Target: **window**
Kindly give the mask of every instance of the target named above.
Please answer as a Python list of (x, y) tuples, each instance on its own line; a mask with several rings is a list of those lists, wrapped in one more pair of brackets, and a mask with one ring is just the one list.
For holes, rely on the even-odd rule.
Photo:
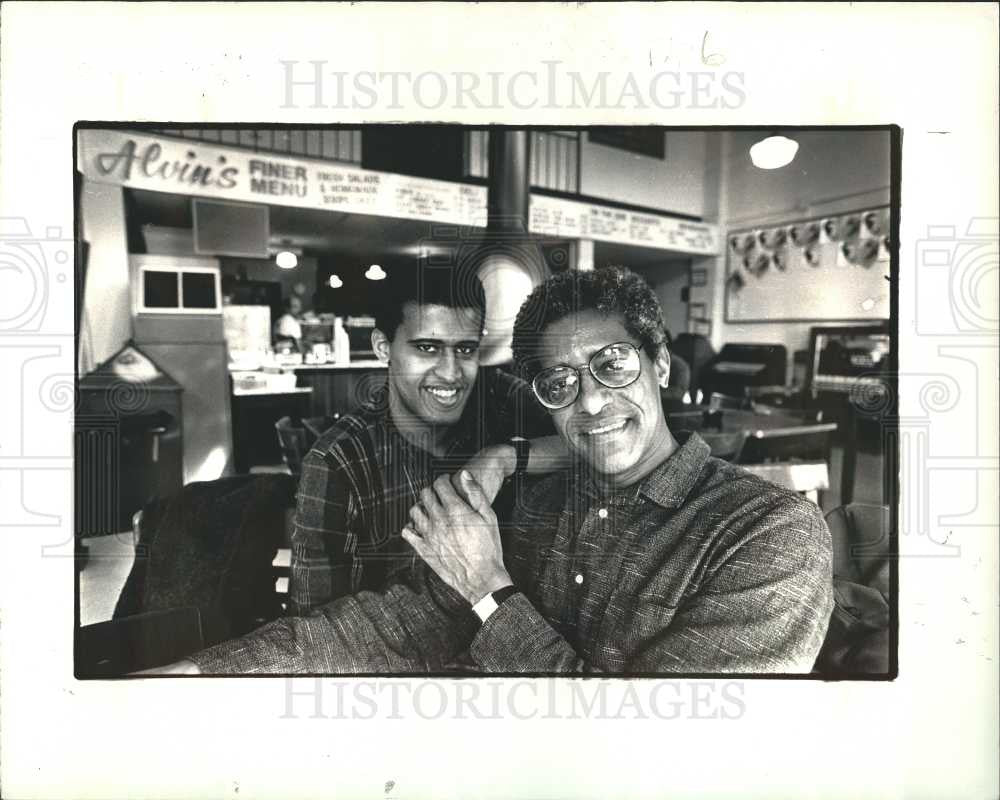
[[(579, 192), (579, 133), (575, 131), (530, 131), (529, 136), (529, 180), (531, 186), (575, 194)], [(463, 144), (464, 176), (484, 179), (489, 177), (489, 130), (466, 130)]]
[(136, 307), (136, 313), (167, 314), (221, 314), (220, 272), (218, 268), (164, 265), (140, 265), (139, 270), (139, 288)]

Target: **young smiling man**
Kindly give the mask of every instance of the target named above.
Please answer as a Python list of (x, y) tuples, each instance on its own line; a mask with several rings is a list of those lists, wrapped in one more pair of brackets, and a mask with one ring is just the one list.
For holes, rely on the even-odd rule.
[[(378, 591), (410, 569), (416, 559), (399, 534), (419, 491), (440, 474), (455, 473), (461, 465), (475, 474), (492, 501), (505, 480), (517, 469), (519, 450), (522, 470), (548, 468), (565, 454), (545, 414), (524, 382), (496, 369), (480, 369), (478, 349), (483, 331), (485, 300), (482, 285), (471, 268), (432, 267), (422, 264), (406, 264), (391, 272), (382, 289), (371, 342), (376, 355), (386, 366), (386, 382), (315, 442), (303, 462), (293, 534), (290, 591), (291, 611), (301, 615), (334, 599), (366, 589)], [(514, 438), (535, 438), (535, 446), (509, 442)]]
[[(373, 636), (365, 632), (366, 623), (389, 607), (421, 609), (421, 602), (409, 602), (414, 592), (424, 601), (433, 592), (447, 591), (400, 537), (411, 507), (436, 476), (469, 470), (492, 503), (505, 480), (516, 471), (543, 471), (566, 464), (566, 453), (549, 420), (525, 383), (497, 369), (480, 369), (478, 353), (485, 315), (485, 292), (472, 267), (429, 267), (421, 262), (393, 270), (383, 286), (371, 343), (378, 358), (386, 364), (386, 382), (359, 399), (357, 410), (340, 418), (311, 448), (303, 461), (291, 544), (290, 615), (241, 638), (223, 643), (176, 664), (146, 672), (160, 674), (296, 672), (304, 662), (293, 655), (312, 645), (318, 653), (337, 652), (334, 672), (375, 671), (392, 661), (382, 658), (372, 667), (364, 645)], [(334, 608), (344, 608), (339, 629), (333, 633), (319, 609), (332, 616)], [(430, 636), (424, 644), (432, 664), (438, 649)], [(380, 633), (387, 642), (403, 627)]]

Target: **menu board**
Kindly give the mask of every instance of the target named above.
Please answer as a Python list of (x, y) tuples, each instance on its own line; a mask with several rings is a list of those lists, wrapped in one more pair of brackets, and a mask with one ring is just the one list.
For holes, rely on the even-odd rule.
[(530, 232), (566, 238), (579, 238), (613, 242), (701, 255), (716, 255), (719, 251), (718, 226), (648, 213), (643, 213), (611, 207), (533, 194), (530, 203), (529, 228)]
[[(191, 140), (173, 139), (120, 130), (80, 130), (79, 135), (80, 169), (88, 180), (143, 189), (222, 199), (418, 220), (483, 228), (487, 220), (487, 191), (486, 187), (367, 170), (311, 159), (254, 152)], [(659, 215), (533, 194), (530, 201), (529, 231), (562, 238), (583, 238), (670, 250), (684, 253), (712, 255), (719, 251), (717, 226)]]
[(255, 152), (189, 140), (170, 139), (117, 130), (80, 130), (79, 135), (80, 169), (89, 180), (143, 189), (275, 205), (314, 208), (479, 227), (486, 226), (487, 191), (485, 187), (373, 171), (316, 160)]

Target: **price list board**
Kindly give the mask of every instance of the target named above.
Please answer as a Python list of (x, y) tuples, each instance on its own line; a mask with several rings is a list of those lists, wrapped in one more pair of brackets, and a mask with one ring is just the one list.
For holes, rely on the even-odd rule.
[(534, 233), (563, 238), (580, 238), (619, 243), (700, 255), (717, 255), (721, 247), (717, 226), (649, 213), (646, 213), (532, 194), (530, 207), (529, 230)]

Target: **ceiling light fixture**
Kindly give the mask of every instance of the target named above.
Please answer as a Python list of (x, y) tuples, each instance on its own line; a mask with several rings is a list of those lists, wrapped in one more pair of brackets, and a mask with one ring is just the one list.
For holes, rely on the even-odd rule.
[(284, 269), (292, 269), (296, 267), (298, 262), (296, 254), (288, 250), (284, 250), (277, 253), (276, 258), (276, 263), (279, 268)]
[(365, 278), (375, 281), (382, 280), (387, 277), (386, 272), (377, 264), (372, 264), (364, 274)]
[(334, 289), (343, 287), (343, 282), (337, 274), (331, 274), (328, 280), (328, 286)]
[(753, 164), (758, 168), (768, 170), (784, 167), (793, 160), (799, 147), (796, 141), (787, 137), (779, 135), (772, 135), (752, 145), (749, 152)]

